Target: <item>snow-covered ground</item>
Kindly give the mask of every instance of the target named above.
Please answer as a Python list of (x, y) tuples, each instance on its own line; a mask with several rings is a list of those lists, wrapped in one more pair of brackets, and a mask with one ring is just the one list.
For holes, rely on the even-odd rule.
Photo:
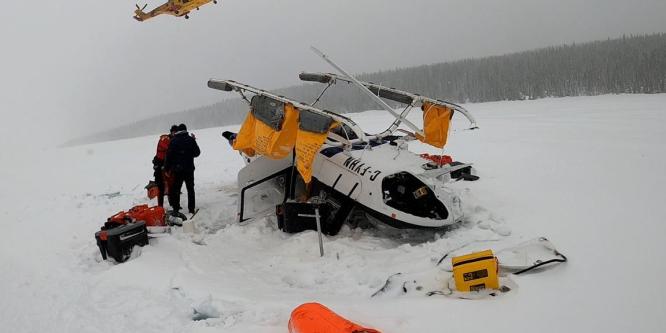
[[(412, 237), (384, 237), (377, 231), (344, 228), (339, 236), (325, 238), (326, 257), (320, 259), (314, 231), (289, 236), (277, 230), (273, 220), (264, 219), (245, 225), (235, 224), (235, 176), (243, 162), (220, 136), (221, 129), (195, 131), (202, 150), (196, 170), (199, 234), (175, 233), (155, 240), (128, 263), (117, 265), (102, 261), (92, 235), (109, 215), (146, 201), (143, 187), (152, 174), (151, 162), (157, 138), (147, 137), (71, 148), (0, 157), (1, 201), (0, 282), (0, 332), (286, 332), (291, 309), (304, 302), (318, 301), (353, 320), (387, 332), (505, 332), (528, 331), (657, 332), (666, 330), (665, 254), (666, 220), (666, 95), (623, 95), (490, 103), (467, 105), (479, 121), (480, 131), (453, 131), (446, 151), (460, 161), (473, 162), (482, 180), (454, 184), (465, 200), (469, 221), (460, 228), (417, 241)], [(432, 271), (441, 255), (473, 240), (485, 240), (468, 249), (505, 246), (538, 236), (549, 237), (571, 262), (539, 273), (511, 277), (519, 288), (499, 297), (474, 301), (413, 294), (370, 298), (390, 274)], [(352, 115), (366, 130), (383, 129), (390, 120), (386, 113), (375, 111)], [(193, 321), (194, 311), (212, 318)], [(413, 143), (412, 151), (425, 148)]]

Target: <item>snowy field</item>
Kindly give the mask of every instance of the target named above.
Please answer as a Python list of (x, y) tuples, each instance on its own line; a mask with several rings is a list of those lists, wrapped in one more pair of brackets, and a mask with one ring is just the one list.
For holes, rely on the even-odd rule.
[[(478, 119), (480, 131), (453, 131), (446, 151), (460, 161), (473, 162), (482, 180), (454, 184), (464, 199), (469, 221), (448, 233), (405, 237), (345, 227), (338, 236), (325, 238), (326, 257), (320, 259), (315, 232), (288, 235), (278, 231), (272, 219), (262, 219), (243, 226), (234, 223), (236, 210), (235, 177), (243, 162), (220, 136), (221, 128), (195, 131), (202, 150), (195, 175), (199, 213), (197, 219), (199, 234), (176, 233), (152, 241), (137, 257), (119, 266), (101, 260), (93, 235), (109, 215), (146, 201), (144, 187), (151, 175), (156, 136), (10, 156), (0, 156), (2, 239), (0, 246), (0, 332), (286, 332), (291, 309), (304, 302), (318, 301), (354, 321), (391, 333), (406, 332), (666, 332), (665, 242), (666, 226), (666, 95), (624, 95), (473, 104), (466, 106)], [(460, 251), (502, 247), (546, 235), (571, 261), (540, 273), (511, 277), (518, 288), (498, 297), (474, 301), (413, 294), (370, 297), (391, 274), (432, 271), (441, 255), (473, 241), (480, 241)], [(390, 118), (383, 112), (374, 111), (351, 115), (368, 131), (386, 128)], [(211, 318), (193, 321), (195, 311)], [(410, 149), (418, 151), (425, 147), (414, 143)]]

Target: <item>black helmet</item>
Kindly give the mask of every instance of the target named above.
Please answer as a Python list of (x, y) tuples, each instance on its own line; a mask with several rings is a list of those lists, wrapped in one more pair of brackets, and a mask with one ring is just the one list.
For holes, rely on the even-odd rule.
[(178, 131), (187, 131), (187, 128), (185, 124), (181, 123), (182, 124), (178, 125)]
[(178, 126), (176, 125), (172, 125), (170, 129), (170, 133), (172, 134), (178, 131)]

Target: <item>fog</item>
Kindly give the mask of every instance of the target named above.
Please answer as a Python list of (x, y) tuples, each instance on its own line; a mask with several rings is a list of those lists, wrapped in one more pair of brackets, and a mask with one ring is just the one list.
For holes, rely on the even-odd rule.
[[(465, 58), (499, 54), (552, 45), (636, 34), (666, 31), (666, 2), (662, 0), (619, 1), (615, 0), (520, 0), (504, 1), (482, 0), (222, 0), (216, 5), (210, 4), (191, 14), (189, 20), (164, 15), (142, 23), (131, 19), (135, 3), (125, 0), (71, 0), (7, 3), (0, 15), (2, 41), (0, 91), (1, 129), (4, 134), (5, 152), (22, 149), (31, 143), (54, 145), (71, 138), (110, 128), (161, 113), (169, 113), (212, 103), (230, 96), (205, 87), (210, 77), (234, 79), (267, 89), (297, 84), (297, 72), (304, 70), (332, 70), (308, 50), (315, 44), (352, 72), (365, 72)], [(150, 0), (147, 11), (161, 2)]]

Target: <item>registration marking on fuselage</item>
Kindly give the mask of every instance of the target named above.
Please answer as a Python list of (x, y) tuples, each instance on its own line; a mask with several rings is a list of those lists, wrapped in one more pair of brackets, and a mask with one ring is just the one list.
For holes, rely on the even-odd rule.
[(381, 174), (381, 170), (373, 170), (371, 166), (367, 165), (357, 158), (350, 157), (345, 160), (343, 166), (347, 168), (351, 171), (361, 176), (369, 175), (369, 179), (372, 181), (375, 181), (377, 177)]

